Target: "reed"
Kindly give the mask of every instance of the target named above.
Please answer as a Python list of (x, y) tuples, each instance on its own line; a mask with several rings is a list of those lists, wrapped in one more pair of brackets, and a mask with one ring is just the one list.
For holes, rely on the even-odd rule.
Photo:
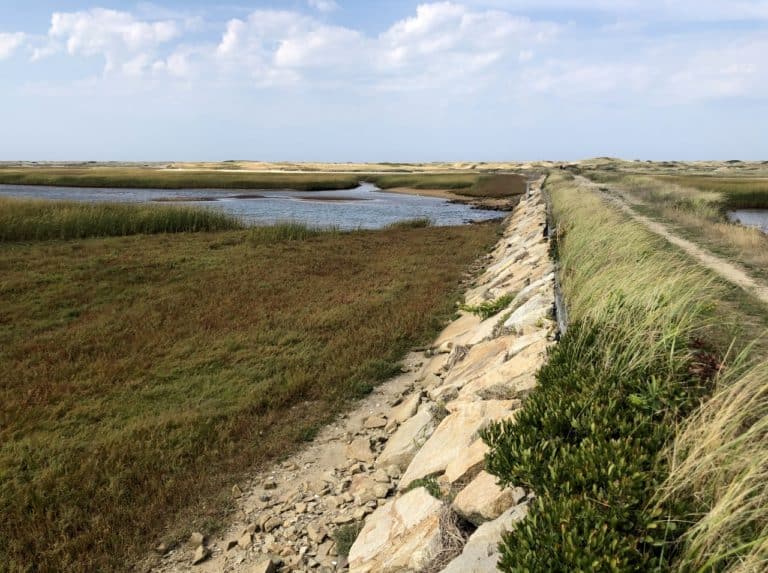
[(65, 239), (80, 239), (90, 237), (123, 236), (128, 235), (233, 230), (244, 228), (237, 218), (212, 209), (159, 205), (136, 205), (109, 203), (93, 203), (12, 199), (0, 198), (0, 241), (19, 241)]

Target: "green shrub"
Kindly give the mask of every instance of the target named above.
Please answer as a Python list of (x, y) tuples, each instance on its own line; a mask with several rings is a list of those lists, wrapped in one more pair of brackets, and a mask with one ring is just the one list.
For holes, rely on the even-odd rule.
[(351, 548), (363, 527), (363, 523), (358, 522), (351, 524), (342, 526), (335, 530), (332, 536), (336, 546), (336, 550), (339, 556), (347, 557)]
[(441, 499), (443, 496), (439, 485), (437, 481), (434, 477), (430, 477), (426, 478), (422, 478), (415, 480), (408, 485), (405, 491), (407, 492), (416, 489), (423, 486), (429, 494), (437, 499)]
[(674, 434), (675, 423), (693, 408), (702, 392), (702, 386), (678, 371), (670, 373), (666, 362), (651, 363), (634, 371), (606, 372), (600, 367), (603, 341), (599, 327), (573, 323), (538, 374), (538, 385), (515, 420), (491, 424), (482, 434), (491, 449), (487, 459), (487, 469), (505, 485), (521, 485), (535, 490), (539, 498), (528, 521), (504, 538), (503, 571), (643, 571), (662, 560), (666, 544), (675, 538), (666, 521), (645, 507), (665, 476), (660, 450)]
[(495, 300), (482, 303), (478, 305), (462, 305), (461, 309), (481, 317), (484, 320), (497, 314), (508, 306), (514, 299), (517, 293), (508, 293)]

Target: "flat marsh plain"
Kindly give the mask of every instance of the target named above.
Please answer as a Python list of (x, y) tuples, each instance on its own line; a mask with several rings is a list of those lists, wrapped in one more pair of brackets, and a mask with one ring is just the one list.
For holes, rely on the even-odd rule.
[(268, 233), (263, 229), (0, 243), (0, 571), (100, 571), (129, 569), (130, 558), (162, 539), (169, 542), (189, 534), (179, 523), (210, 531), (232, 493), (226, 493), (244, 471), (283, 456), (377, 383), (398, 372), (398, 363), (410, 348), (430, 341), (455, 310), (468, 269), (498, 238), (498, 224), (427, 228), (416, 224), (369, 232), (302, 232), (300, 228)]

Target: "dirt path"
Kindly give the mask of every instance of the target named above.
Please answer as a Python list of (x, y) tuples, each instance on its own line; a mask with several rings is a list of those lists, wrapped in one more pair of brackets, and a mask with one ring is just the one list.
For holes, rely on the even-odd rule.
[(582, 176), (578, 176), (577, 180), (583, 185), (594, 189), (616, 205), (631, 217), (642, 224), (651, 231), (676, 246), (727, 281), (743, 289), (768, 305), (768, 286), (752, 278), (742, 266), (715, 255), (709, 251), (692, 242), (677, 235), (666, 225), (640, 214), (630, 204), (638, 204), (616, 189), (611, 189), (610, 193), (603, 191), (605, 186), (597, 184)]

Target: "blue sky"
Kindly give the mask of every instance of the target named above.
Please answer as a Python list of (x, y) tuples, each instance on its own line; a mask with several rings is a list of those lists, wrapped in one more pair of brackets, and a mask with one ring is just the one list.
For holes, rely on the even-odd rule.
[(646, 159), (768, 159), (768, 0), (468, 0), (417, 2), (403, 0), (167, 1), (146, 2), (70, 0), (0, 1), (0, 160), (207, 160), (406, 161), (572, 159), (604, 155)]

